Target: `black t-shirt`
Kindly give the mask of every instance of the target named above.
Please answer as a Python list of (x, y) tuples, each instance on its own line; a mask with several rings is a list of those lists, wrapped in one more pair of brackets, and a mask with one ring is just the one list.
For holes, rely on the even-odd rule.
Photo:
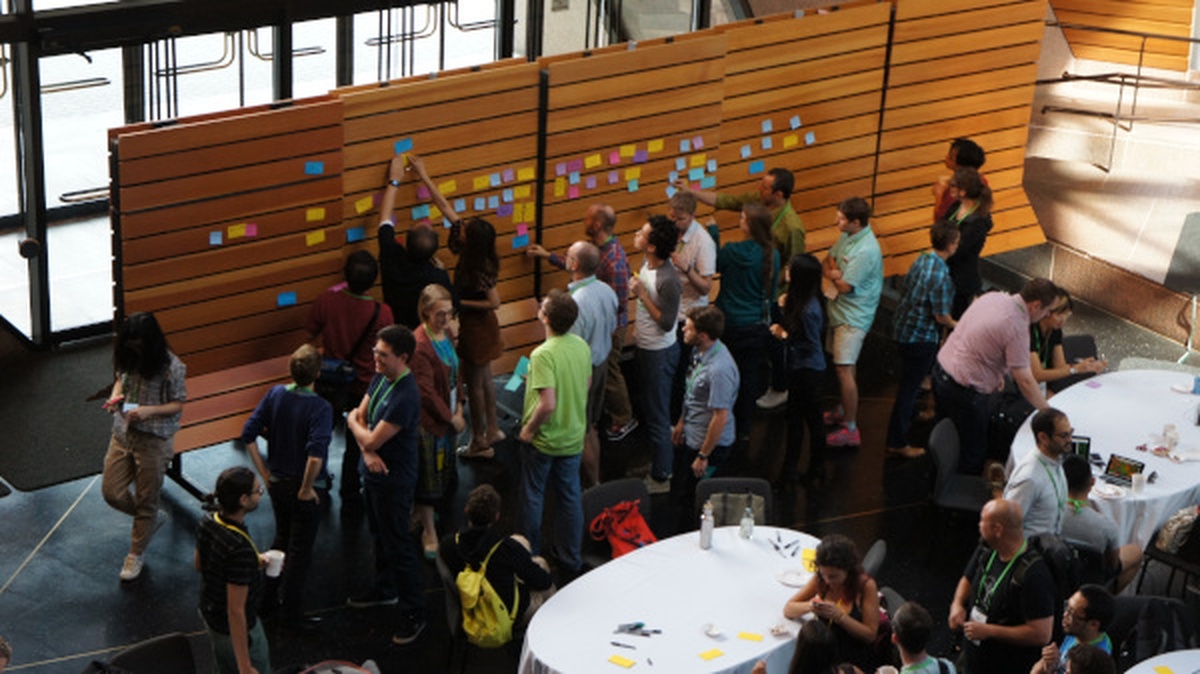
[(212, 515), (202, 519), (197, 530), (197, 551), (199, 555), (202, 584), (200, 610), (207, 625), (218, 633), (229, 634), (227, 607), (227, 584), (249, 586), (245, 609), (248, 629), (256, 624), (256, 616), (261, 594), (262, 577), (257, 552), (244, 526), (237, 522), (222, 520), (223, 524), (215, 519), (220, 515)]
[[(396, 322), (415, 330), (419, 324), (418, 303), (421, 292), (429, 284), (443, 285), (455, 298), (455, 291), (449, 275), (445, 270), (434, 265), (431, 260), (413, 260), (403, 245), (396, 241), (394, 227), (390, 224), (384, 224), (379, 227), (378, 238), (380, 253), (381, 283), (384, 299), (392, 310)], [(457, 298), (453, 302), (457, 307)]]
[[(971, 592), (967, 608), (969, 620), (972, 608), (978, 606), (987, 616), (987, 623), (1006, 626), (1017, 626), (1039, 618), (1053, 618), (1056, 599), (1056, 589), (1048, 567), (1037, 552), (1027, 548), (1012, 560), (1011, 566), (1000, 558), (990, 547), (981, 544), (976, 550), (963, 575), (971, 580)], [(1028, 671), (1041, 656), (1042, 645), (1023, 646), (988, 638), (976, 646), (968, 640), (964, 642), (964, 655), (968, 671), (972, 674), (1010, 674)]]
[(1030, 324), (1030, 352), (1035, 354), (1043, 369), (1051, 369), (1053, 365), (1053, 354), (1056, 346), (1062, 345), (1063, 334), (1061, 329), (1051, 330), (1048, 335), (1044, 333), (1037, 322)]
[[(496, 542), (503, 540), (489, 561), (486, 576), (489, 582), (510, 609), (515, 598), (519, 596), (517, 619), (523, 616), (528, 607), (530, 590), (544, 590), (551, 587), (552, 581), (550, 574), (533, 562), (531, 554), (521, 544), (491, 528), (469, 527), (458, 533), (445, 536), (440, 543), (440, 553), (452, 576), (456, 576), (469, 563), (476, 566), (481, 563)], [(514, 580), (519, 578), (522, 582), (514, 584)]]

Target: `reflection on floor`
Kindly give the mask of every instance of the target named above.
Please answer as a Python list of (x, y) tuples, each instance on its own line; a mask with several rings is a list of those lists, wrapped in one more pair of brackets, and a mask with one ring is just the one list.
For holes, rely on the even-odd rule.
[[(164, 506), (171, 516), (148, 550), (146, 572), (137, 582), (121, 584), (117, 576), (127, 546), (128, 520), (102, 503), (97, 479), (93, 476), (31, 493), (14, 492), (0, 501), (0, 630), (16, 648), (11, 671), (26, 674), (79, 672), (91, 659), (105, 659), (116, 649), (166, 632), (187, 632), (205, 672), (211, 658), (197, 611), (198, 578), (192, 567), (195, 526), (201, 514), (197, 501), (172, 482), (167, 484)], [(778, 486), (776, 523), (820, 536), (835, 532), (850, 536), (863, 552), (876, 538), (888, 541), (888, 555), (878, 581), (927, 606), (940, 624), (931, 650), (944, 653), (951, 643), (944, 622), (952, 590), (977, 534), (971, 518), (944, 519), (927, 505), (932, 469), (928, 459), (884, 459), (883, 440), (897, 375), (894, 347), (885, 337), (886, 317), (881, 318), (860, 362), (862, 448), (829, 450), (828, 481), (818, 490), (795, 484)], [(371, 568), (370, 538), (362, 517), (344, 516), (335, 496), (322, 521), (308, 601), (311, 611), (324, 619), (325, 630), (316, 638), (270, 631), (275, 667), (330, 658), (377, 660), (384, 672), (443, 672), (450, 646), (441, 590), (431, 563), (425, 566), (430, 625), (419, 640), (408, 647), (389, 646), (392, 624), (388, 609), (357, 611), (343, 607), (347, 595), (362, 590)], [(512, 528), (516, 520), (517, 463), (511, 446), (499, 445), (495, 460), (458, 464), (458, 487), (438, 526), (444, 533), (460, 525), (464, 495), (483, 481), (495, 485), (506, 500), (503, 526)], [(1092, 332), (1114, 364), (1129, 353), (1174, 360), (1179, 346), (1143, 336), (1128, 337), (1128, 325), (1081, 307), (1067, 332)], [(773, 478), (779, 474), (785, 411), (758, 413), (743, 473)], [(641, 430), (619, 443), (605, 445), (602, 470), (606, 480), (645, 470), (648, 458)], [(196, 483), (210, 489), (220, 469), (248, 461), (229, 445), (187, 454), (184, 473)], [(514, 653), (471, 651), (468, 672), (513, 671)], [(667, 496), (655, 496), (653, 526), (662, 537), (676, 532), (677, 515)], [(273, 530), (268, 500), (247, 520), (256, 541), (269, 541)], [(501, 410), (516, 402), (501, 392)], [(825, 399), (832, 405), (836, 394), (831, 387)]]

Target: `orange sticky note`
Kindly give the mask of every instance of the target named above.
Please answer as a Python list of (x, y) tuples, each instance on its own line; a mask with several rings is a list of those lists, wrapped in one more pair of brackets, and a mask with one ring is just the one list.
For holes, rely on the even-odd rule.
[(701, 154), (692, 155), (690, 159), (690, 167), (702, 167), (706, 165), (707, 158), (705, 153), (699, 153)]
[(361, 198), (355, 202), (354, 206), (357, 214), (362, 214), (372, 209), (374, 205), (374, 202), (371, 196)]
[(514, 199), (525, 199), (531, 196), (531, 185), (520, 185), (513, 188), (513, 193)]
[(608, 659), (608, 662), (626, 668), (631, 668), (636, 662), (621, 655), (615, 654)]
[(743, 632), (738, 633), (737, 638), (750, 641), (761, 642), (763, 639), (763, 635), (757, 633)]
[(602, 162), (600, 154), (593, 154), (585, 157), (585, 168), (590, 169), (600, 166), (601, 162)]
[(319, 207), (317, 208), (310, 208), (306, 210), (306, 221), (310, 222), (321, 221), (325, 219), (326, 214), (324, 208)]
[(306, 245), (311, 247), (322, 243), (326, 241), (325, 231), (321, 229), (306, 234)]
[(627, 144), (620, 146), (619, 153), (622, 158), (628, 158), (633, 156), (636, 152), (636, 144)]
[(239, 223), (241, 224), (230, 225), (227, 230), (227, 239), (231, 239), (240, 238), (246, 236), (246, 223)]
[(523, 182), (526, 181), (534, 180), (536, 176), (535, 169), (530, 167), (518, 169), (518, 180)]
[(662, 151), (664, 147), (664, 139), (655, 139), (648, 142), (648, 152), (653, 153)]
[(719, 649), (714, 648), (699, 654), (699, 657), (707, 661), (720, 657), (725, 654)]
[(798, 145), (799, 141), (798, 136), (794, 134), (786, 135), (783, 141), (783, 146), (785, 149), (794, 147)]
[(490, 177), (485, 175), (483, 176), (476, 176), (474, 179), (473, 186), (476, 191), (489, 189), (490, 185)]
[(554, 195), (560, 197), (564, 195), (566, 191), (566, 182), (565, 178), (560, 177), (556, 179), (554, 185)]
[(625, 180), (627, 181), (640, 179), (641, 175), (640, 167), (634, 167), (626, 169), (625, 174)]

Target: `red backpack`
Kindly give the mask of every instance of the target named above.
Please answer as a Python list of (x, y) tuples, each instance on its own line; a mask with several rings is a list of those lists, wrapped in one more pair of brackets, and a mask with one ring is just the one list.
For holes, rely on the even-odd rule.
[(655, 542), (658, 540), (639, 511), (639, 500), (620, 502), (603, 510), (590, 524), (590, 531), (592, 538), (598, 541), (607, 540), (612, 548), (612, 557), (616, 558), (633, 550)]

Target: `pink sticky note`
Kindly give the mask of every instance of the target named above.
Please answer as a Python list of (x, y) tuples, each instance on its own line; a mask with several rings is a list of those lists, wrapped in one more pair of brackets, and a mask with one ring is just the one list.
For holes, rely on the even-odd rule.
[(516, 235), (519, 236), (528, 235), (528, 228), (527, 224), (523, 223), (516, 224)]
[(610, 165), (618, 165), (620, 162), (620, 156), (619, 151), (612, 151), (609, 156), (609, 161)]
[(502, 173), (502, 181), (506, 183), (515, 181), (515, 173), (513, 169), (509, 168), (510, 169), (505, 169)]
[(568, 189), (568, 199), (577, 199), (580, 194), (578, 185), (571, 185)]
[(245, 234), (246, 237), (256, 237), (258, 233), (257, 223), (246, 223)]
[(569, 161), (567, 165), (569, 172), (582, 172), (584, 169), (584, 163), (582, 159), (574, 159)]
[(418, 185), (416, 193), (418, 198), (422, 200), (426, 200), (430, 198), (430, 193), (428, 189), (424, 184)]
[(693, 149), (698, 150), (702, 149), (704, 146), (704, 142), (702, 136), (697, 135), (692, 142)]

